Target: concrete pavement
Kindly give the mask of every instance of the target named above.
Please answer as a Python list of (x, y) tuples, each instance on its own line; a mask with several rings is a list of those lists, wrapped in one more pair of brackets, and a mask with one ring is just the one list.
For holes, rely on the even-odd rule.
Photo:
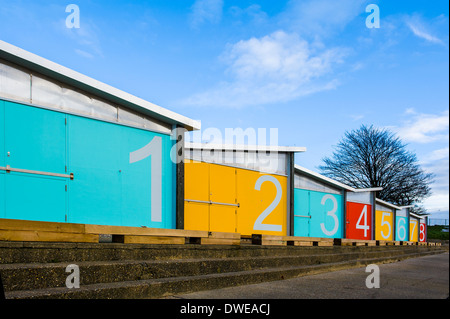
[(366, 271), (366, 267), (331, 272), (285, 280), (198, 292), (172, 296), (167, 298), (182, 299), (445, 299), (449, 297), (449, 252), (442, 254), (409, 259), (394, 263), (379, 265), (380, 288), (366, 288), (366, 278), (373, 273)]

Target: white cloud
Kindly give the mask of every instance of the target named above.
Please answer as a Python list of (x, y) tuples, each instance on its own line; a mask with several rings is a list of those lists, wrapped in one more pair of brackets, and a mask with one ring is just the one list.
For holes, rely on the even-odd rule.
[(248, 7), (244, 9), (241, 8), (237, 6), (234, 6), (230, 7), (229, 11), (234, 18), (245, 20), (243, 19), (249, 19), (250, 23), (258, 25), (260, 24), (267, 23), (269, 19), (267, 13), (262, 10), (260, 5), (254, 4), (253, 4)]
[(436, 37), (434, 36), (433, 36), (422, 29), (421, 28), (421, 27), (412, 23), (408, 23), (408, 26), (415, 35), (426, 40), (430, 42), (437, 43), (442, 43), (442, 41)]
[(218, 106), (239, 107), (289, 101), (304, 95), (335, 88), (339, 83), (335, 78), (327, 79), (336, 64), (340, 63), (346, 54), (346, 50), (339, 48), (317, 50), (312, 48), (308, 42), (302, 39), (295, 33), (289, 34), (283, 31), (278, 31), (263, 37), (240, 41), (230, 46), (222, 56), (222, 60), (228, 65), (226, 73), (233, 80), (224, 82), (205, 92), (197, 94), (185, 100), (184, 104), (195, 106)]
[(75, 52), (79, 55), (86, 58), (92, 59), (94, 58), (94, 54), (93, 56), (92, 54), (79, 49), (75, 49)]
[(425, 144), (427, 149), (431, 148), (432, 150), (420, 155), (419, 162), (425, 172), (434, 174), (434, 181), (430, 185), (432, 194), (422, 202), (428, 213), (439, 212), (448, 212), (449, 208), (449, 149), (448, 145), (449, 137), (449, 111), (447, 110), (438, 114), (429, 114), (419, 113), (410, 107), (404, 114), (409, 118), (402, 123), (402, 127), (390, 127), (403, 141), (413, 144)]
[[(449, 147), (444, 148), (435, 150), (425, 156), (420, 162), (426, 172), (433, 173), (435, 176), (433, 186), (433, 193), (442, 193), (448, 196), (449, 190)], [(448, 200), (447, 202), (447, 208), (448, 206)]]
[(423, 167), (426, 172), (434, 174), (434, 180), (431, 185), (432, 192), (431, 196), (425, 199), (423, 203), (428, 212), (449, 212), (449, 148), (447, 147), (441, 149), (435, 150), (426, 156), (421, 162)]
[(412, 119), (405, 122), (402, 127), (393, 128), (398, 134), (400, 138), (406, 142), (427, 143), (438, 141), (445, 141), (449, 139), (449, 110), (437, 115), (431, 114), (422, 114), (412, 113), (411, 109), (408, 109), (406, 113), (414, 115)]
[(409, 108), (405, 110), (405, 114), (416, 114), (416, 110), (415, 112), (414, 108)]
[[(449, 164), (448, 147), (446, 150), (447, 153), (445, 157), (438, 160), (433, 161), (430, 159), (428, 163), (423, 165), (425, 171), (434, 174), (434, 181), (430, 186), (432, 191), (431, 196), (427, 198), (422, 202), (428, 213), (439, 212), (449, 212)], [(439, 153), (442, 150), (438, 150)], [(431, 157), (434, 155), (431, 153)]]
[(448, 159), (449, 157), (449, 147), (446, 147), (441, 149), (435, 150), (431, 153), (429, 155), (426, 159), (422, 161), (424, 164), (436, 161)]
[(443, 44), (443, 41), (437, 37), (431, 34), (431, 31), (429, 31), (429, 28), (421, 18), (417, 16), (413, 16), (411, 17), (407, 17), (406, 22), (407, 25), (414, 35), (427, 41), (436, 44)]
[(356, 17), (364, 12), (364, 4), (368, 1), (364, 0), (307, 0), (291, 0), (288, 5), (287, 9), (281, 16), (282, 20), (292, 29), (302, 34), (307, 33), (314, 36), (330, 36), (341, 30)]
[(57, 21), (53, 26), (59, 31), (60, 31), (67, 37), (73, 41), (74, 46), (79, 46), (75, 51), (80, 56), (91, 59), (97, 57), (104, 57), (99, 35), (101, 33), (100, 28), (96, 26), (94, 22), (87, 19), (83, 19), (81, 25), (80, 23), (80, 28), (67, 28), (65, 22), (65, 18)]
[(431, 219), (432, 218), (437, 218), (437, 216), (432, 216), (434, 215), (433, 213), (441, 212), (445, 212), (447, 213), (447, 217), (446, 217), (448, 220), (449, 204), (448, 206), (449, 199), (449, 195), (444, 193), (439, 193), (441, 194), (433, 194), (428, 198), (423, 201), (423, 205), (427, 208), (427, 213), (431, 213), (432, 215)]
[(193, 4), (191, 8), (190, 21), (191, 26), (195, 28), (206, 22), (213, 23), (217, 23), (221, 21), (223, 8), (224, 3), (223, 0), (196, 0), (194, 4)]
[(354, 121), (358, 121), (362, 120), (365, 116), (361, 114), (350, 114), (349, 117)]

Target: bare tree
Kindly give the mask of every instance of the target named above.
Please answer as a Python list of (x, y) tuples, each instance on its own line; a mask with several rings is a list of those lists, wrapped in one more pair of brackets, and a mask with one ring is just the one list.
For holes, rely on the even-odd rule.
[(408, 151), (405, 144), (389, 130), (370, 127), (363, 125), (358, 129), (350, 132), (346, 132), (344, 137), (338, 144), (332, 156), (323, 158), (324, 165), (319, 167), (323, 175), (327, 176), (355, 188), (383, 187), (383, 190), (377, 193), (377, 197), (385, 201), (401, 206), (416, 205), (413, 211), (417, 213), (423, 213), (424, 209), (418, 205), (432, 193), (429, 185), (433, 179), (433, 175), (424, 172), (418, 163), (416, 155)]

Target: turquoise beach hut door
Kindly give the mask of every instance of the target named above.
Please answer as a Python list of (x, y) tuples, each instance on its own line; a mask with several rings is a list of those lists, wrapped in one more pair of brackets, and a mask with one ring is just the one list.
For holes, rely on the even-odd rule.
[(42, 221), (64, 222), (66, 218), (67, 192), (67, 182), (68, 178), (66, 156), (66, 115), (61, 113), (9, 102), (3, 102), (3, 115), (0, 119), (3, 127), (2, 136), (4, 153), (3, 162), (0, 166), (4, 168), (0, 180), (4, 189), (4, 218)]

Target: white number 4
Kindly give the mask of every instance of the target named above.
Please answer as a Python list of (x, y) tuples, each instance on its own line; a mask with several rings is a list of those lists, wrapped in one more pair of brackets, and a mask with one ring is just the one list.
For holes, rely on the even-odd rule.
[[(356, 229), (360, 229), (364, 230), (364, 237), (367, 237), (368, 235), (367, 233), (370, 228), (367, 221), (367, 205), (365, 205), (362, 211), (356, 224)], [(362, 226), (361, 221), (364, 216), (364, 223)]]

